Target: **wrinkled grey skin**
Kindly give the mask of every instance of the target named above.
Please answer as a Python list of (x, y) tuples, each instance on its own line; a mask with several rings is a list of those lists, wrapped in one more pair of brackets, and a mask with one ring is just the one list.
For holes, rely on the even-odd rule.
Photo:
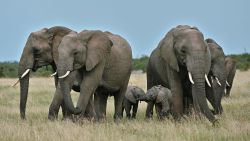
[(132, 110), (132, 118), (136, 118), (137, 111), (138, 107), (139, 99), (145, 96), (145, 92), (140, 88), (136, 86), (128, 86), (123, 102), (122, 115), (124, 111), (125, 108), (127, 118), (131, 118), (131, 108)]
[(171, 91), (167, 88), (164, 87), (160, 85), (156, 86), (155, 86), (148, 90), (145, 96), (139, 99), (142, 101), (146, 101), (148, 103), (148, 107), (146, 107), (152, 110), (148, 110), (145, 112), (149, 112), (151, 113), (146, 113), (146, 115), (153, 115), (153, 108), (155, 104), (155, 108), (158, 119), (165, 119), (163, 118), (168, 117), (171, 112), (172, 106), (172, 96)]
[[(58, 47), (63, 37), (71, 32), (72, 32), (72, 30), (65, 27), (57, 26), (50, 28), (49, 29), (45, 28), (38, 31), (34, 32), (31, 33), (28, 38), (19, 62), (18, 74), (20, 81), (20, 115), (22, 119), (26, 118), (25, 114), (26, 108), (26, 104), (28, 95), (29, 81), (29, 76), (30, 72), (24, 77), (21, 79), (22, 74), (28, 69), (32, 69), (34, 71), (43, 66), (51, 65), (54, 71), (56, 71), (57, 67), (58, 53)], [(59, 103), (62, 107), (63, 116), (66, 117), (71, 115), (67, 112), (67, 111), (64, 103)], [(58, 81), (57, 76), (54, 76), (55, 81), (55, 85), (57, 88)], [(59, 107), (58, 106), (58, 110), (54, 113), (53, 114), (57, 117), (59, 109)]]
[[(213, 39), (209, 38), (205, 40), (207, 43), (210, 50), (211, 56), (211, 66), (208, 78), (212, 86), (213, 87), (206, 86), (206, 92), (207, 98), (213, 107), (214, 109), (213, 113), (216, 114), (220, 114), (223, 112), (223, 108), (221, 104), (221, 100), (224, 94), (224, 90), (226, 82), (226, 73), (225, 60), (225, 56), (223, 50)], [(219, 81), (216, 80), (217, 77)]]
[(230, 57), (226, 57), (225, 62), (226, 60), (226, 78), (229, 85), (226, 85), (225, 91), (225, 95), (226, 97), (230, 96), (230, 92), (232, 87), (234, 78), (236, 71), (236, 62)]
[[(183, 113), (183, 98), (188, 98), (193, 100), (195, 111), (203, 113), (213, 124), (217, 121), (212, 113), (209, 108), (206, 100), (205, 83), (205, 74), (209, 73), (211, 62), (211, 56), (209, 50), (205, 41), (202, 33), (196, 28), (188, 26), (181, 26), (181, 25), (170, 30), (165, 37), (161, 40), (156, 49), (151, 53), (147, 68), (147, 89), (157, 85), (161, 85), (171, 90), (173, 97), (173, 114), (175, 119), (179, 119)], [(190, 72), (194, 82), (194, 84), (191, 84), (188, 78), (188, 72)], [(146, 115), (147, 119), (151, 117), (151, 115)], [(151, 110), (148, 107), (147, 110)]]
[(65, 103), (70, 112), (76, 115), (81, 113), (85, 111), (90, 97), (95, 93), (95, 109), (98, 119), (102, 119), (106, 116), (106, 111), (107, 99), (109, 95), (113, 95), (115, 103), (115, 110), (114, 119), (121, 119), (122, 103), (126, 90), (131, 72), (132, 64), (132, 54), (130, 46), (122, 37), (113, 34), (108, 32), (96, 31), (83, 31), (77, 34), (75, 32), (64, 37), (59, 47), (59, 55), (58, 72), (59, 78), (64, 75), (68, 71), (72, 72), (73, 70), (77, 71), (81, 74), (80, 93), (76, 108), (74, 106), (70, 94), (69, 95), (71, 82), (69, 80), (72, 74), (70, 73), (67, 77), (59, 79), (61, 89)]

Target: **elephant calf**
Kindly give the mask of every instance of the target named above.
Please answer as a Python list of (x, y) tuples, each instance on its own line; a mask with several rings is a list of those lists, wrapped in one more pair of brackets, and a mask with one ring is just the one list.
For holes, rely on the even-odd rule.
[(133, 109), (132, 114), (132, 118), (136, 118), (136, 117), (138, 106), (139, 99), (145, 96), (145, 92), (140, 88), (136, 86), (129, 86), (126, 92), (123, 102), (122, 115), (124, 111), (125, 108), (127, 118), (131, 118), (131, 112), (130, 114), (132, 107)]
[(153, 107), (155, 104), (155, 108), (157, 115), (158, 119), (162, 119), (166, 117), (168, 117), (171, 112), (172, 102), (172, 95), (171, 91), (167, 88), (164, 87), (160, 85), (157, 85), (148, 90), (145, 96), (139, 100), (146, 101), (148, 104), (146, 114), (146, 115), (150, 115), (152, 118), (153, 112)]

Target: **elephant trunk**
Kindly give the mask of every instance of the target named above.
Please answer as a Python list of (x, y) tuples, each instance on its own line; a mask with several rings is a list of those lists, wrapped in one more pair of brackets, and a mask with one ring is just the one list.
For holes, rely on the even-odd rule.
[[(78, 108), (75, 108), (70, 94), (71, 88), (73, 85), (71, 81), (72, 80), (71, 77), (73, 77), (72, 73), (73, 65), (74, 64), (70, 63), (71, 58), (64, 62), (63, 61), (58, 63), (58, 74), (59, 82), (62, 92), (64, 101), (67, 108), (71, 114), (78, 115), (80, 114), (82, 110)], [(72, 65), (68, 65), (71, 64), (72, 64)]]
[(63, 96), (64, 101), (67, 108), (71, 114), (78, 115), (80, 114), (82, 110), (81, 109), (77, 107), (75, 109), (70, 93), (71, 88), (70, 86), (72, 85), (68, 84), (70, 82), (67, 82), (67, 79), (70, 79), (68, 78), (69, 77), (65, 78), (59, 80)]
[(203, 72), (194, 72), (193, 75), (194, 80), (194, 84), (192, 86), (192, 91), (193, 99), (195, 103), (194, 104), (196, 109), (201, 111), (211, 122), (214, 122), (215, 120), (215, 118), (209, 108), (206, 100), (205, 85), (205, 73)]
[(25, 119), (26, 118), (25, 116), (26, 104), (28, 95), (29, 81), (29, 75), (30, 71), (33, 67), (34, 61), (33, 55), (32, 55), (28, 46), (27, 45), (29, 43), (27, 43), (20, 60), (19, 64), (18, 73), (19, 78), (20, 82), (20, 113), (21, 119)]

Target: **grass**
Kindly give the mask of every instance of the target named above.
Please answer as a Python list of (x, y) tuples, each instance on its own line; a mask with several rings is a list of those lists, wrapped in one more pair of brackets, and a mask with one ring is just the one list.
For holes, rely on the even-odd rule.
[[(113, 105), (113, 97), (109, 98), (107, 112), (107, 121), (100, 123), (95, 123), (88, 121), (84, 121), (81, 123), (74, 123), (68, 120), (61, 120), (61, 111), (58, 120), (52, 122), (47, 119), (48, 109), (55, 91), (53, 78), (30, 78), (30, 86), (26, 112), (27, 116), (27, 120), (24, 121), (20, 119), (19, 112), (19, 86), (14, 88), (10, 87), (16, 79), (0, 79), (0, 141), (30, 141), (63, 140), (67, 141), (84, 140), (91, 140), (110, 141), (117, 140), (121, 141), (134, 140), (141, 140), (146, 141), (151, 140), (155, 141), (159, 140), (182, 141), (198, 141), (202, 140), (209, 141), (217, 140), (226, 141), (237, 140), (241, 141), (245, 140), (249, 140), (250, 136), (250, 80), (246, 78), (250, 76), (250, 71), (244, 72), (237, 71), (235, 80), (231, 95), (229, 98), (223, 99), (222, 104), (224, 108), (224, 113), (220, 116), (218, 116), (220, 123), (219, 127), (213, 127), (205, 118), (197, 119), (192, 116), (187, 118), (177, 123), (172, 120), (160, 121), (154, 119), (149, 121), (144, 118), (145, 115), (146, 103), (140, 103), (137, 115), (137, 119), (133, 120), (122, 119), (119, 123), (114, 123), (112, 118), (114, 110)], [(135, 74), (131, 76), (130, 85), (136, 85), (146, 90), (146, 74)], [(78, 96), (77, 93), (72, 92), (75, 103)]]

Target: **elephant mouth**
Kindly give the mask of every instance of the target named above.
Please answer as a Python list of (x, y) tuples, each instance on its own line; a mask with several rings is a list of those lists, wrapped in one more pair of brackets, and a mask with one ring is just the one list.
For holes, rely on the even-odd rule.
[(42, 60), (36, 60), (33, 66), (32, 70), (35, 71), (40, 68), (44, 66), (47, 66), (51, 64), (47, 62)]

